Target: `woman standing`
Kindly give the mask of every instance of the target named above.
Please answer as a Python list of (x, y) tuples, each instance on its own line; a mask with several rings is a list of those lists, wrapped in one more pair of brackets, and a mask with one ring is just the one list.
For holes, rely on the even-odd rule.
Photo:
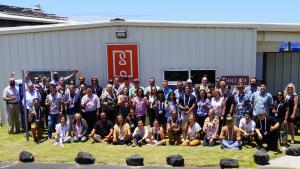
[(171, 117), (171, 112), (175, 110), (176, 110), (177, 113), (178, 111), (178, 106), (176, 100), (176, 98), (174, 92), (170, 92), (167, 99), (165, 103), (165, 118), (167, 119)]
[(221, 90), (219, 89), (215, 89), (214, 92), (214, 96), (211, 100), (211, 106), (215, 113), (215, 115), (219, 120), (219, 129), (218, 133), (220, 133), (221, 127), (221, 125), (224, 119), (225, 111), (225, 101), (223, 97), (221, 95)]
[(159, 123), (162, 127), (165, 133), (166, 129), (166, 122), (165, 113), (166, 115), (165, 108), (166, 110), (165, 105), (166, 107), (165, 102), (165, 98), (164, 93), (162, 89), (159, 89), (158, 92), (158, 102), (157, 100), (158, 105), (156, 113), (155, 118)]
[(127, 86), (126, 88), (125, 86), (118, 97), (118, 103), (119, 109), (119, 113), (123, 115), (123, 117), (127, 117), (130, 111), (130, 110), (132, 103), (132, 102), (129, 96), (127, 95), (129, 94)]
[(295, 136), (295, 132), (294, 125), (296, 116), (298, 109), (298, 95), (297, 95), (295, 87), (293, 83), (289, 83), (286, 87), (284, 91), (285, 100), (288, 104), (289, 109), (288, 114), (288, 116), (284, 119), (288, 121), (287, 122), (290, 134), (291, 134), (291, 144), (294, 144), (295, 140), (294, 138)]
[(203, 142), (203, 146), (210, 146), (210, 147), (215, 145), (218, 138), (218, 133), (219, 123), (219, 119), (217, 118), (215, 118), (215, 114), (213, 109), (210, 109), (208, 112), (208, 116), (205, 120), (203, 128), (203, 130), (205, 134)]
[(153, 123), (155, 119), (155, 115), (157, 110), (158, 105), (157, 107), (157, 90), (155, 86), (153, 86), (152, 88), (151, 86), (151, 91), (149, 95), (147, 96), (148, 98), (148, 108), (147, 110), (150, 123), (150, 126), (153, 127)]
[(125, 122), (122, 115), (120, 114), (118, 114), (116, 120), (116, 124), (114, 125), (113, 138), (113, 144), (118, 145), (129, 145), (130, 143), (130, 141), (131, 133), (129, 124)]
[[(148, 102), (146, 96), (145, 98), (143, 89), (139, 88), (137, 91), (137, 97), (134, 98), (133, 103), (133, 107), (135, 111), (136, 115), (138, 119), (142, 119), (143, 123), (145, 124), (146, 113), (147, 111), (147, 106)], [(133, 111), (133, 109), (130, 110)]]
[(288, 103), (284, 101), (284, 95), (282, 91), (278, 91), (276, 95), (276, 99), (273, 106), (272, 113), (273, 113), (272, 116), (276, 116), (275, 117), (280, 124), (280, 129), (279, 131), (280, 135), (279, 140), (280, 144), (287, 147), (288, 141), (288, 135), (287, 122), (286, 117), (288, 117), (289, 112), (289, 108), (287, 104)]
[(202, 128), (203, 128), (204, 122), (207, 116), (209, 110), (211, 106), (210, 100), (207, 97), (207, 95), (204, 89), (201, 89), (198, 96), (196, 100), (197, 117), (197, 121)]

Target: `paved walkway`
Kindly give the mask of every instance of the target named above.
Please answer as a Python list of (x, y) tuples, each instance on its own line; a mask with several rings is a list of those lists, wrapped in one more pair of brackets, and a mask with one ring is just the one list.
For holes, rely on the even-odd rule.
[(282, 156), (284, 157), (275, 158), (277, 159), (270, 160), (270, 165), (267, 166), (269, 167), (282, 167), (287, 168), (300, 169), (300, 156)]

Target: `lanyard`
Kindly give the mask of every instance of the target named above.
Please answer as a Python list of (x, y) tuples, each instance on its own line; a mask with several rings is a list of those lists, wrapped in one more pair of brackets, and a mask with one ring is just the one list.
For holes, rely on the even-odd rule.
[(36, 115), (36, 119), (40, 119), (40, 107), (37, 112), (35, 108), (34, 108)]
[[(266, 118), (263, 120), (265, 120), (265, 124), (264, 127), (265, 125), (264, 130), (265, 128), (264, 132), (266, 132), (266, 127), (267, 129), (266, 124)], [(262, 130), (262, 123), (260, 119), (260, 124)]]
[(71, 97), (71, 93), (69, 93), (69, 98), (72, 99), (72, 105), (76, 104), (75, 103), (75, 96), (76, 98), (75, 92), (73, 98)]
[(189, 106), (190, 102), (190, 96), (188, 96), (188, 104), (186, 105), (186, 95), (184, 95), (184, 106), (188, 106)]

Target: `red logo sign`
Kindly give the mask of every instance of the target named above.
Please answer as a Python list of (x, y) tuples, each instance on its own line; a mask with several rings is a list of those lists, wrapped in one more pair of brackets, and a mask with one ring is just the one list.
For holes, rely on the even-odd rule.
[[(108, 79), (112, 79), (117, 76), (122, 77), (127, 76), (131, 82), (134, 78), (138, 78), (139, 74), (138, 73), (138, 57), (139, 59), (138, 52), (138, 44), (107, 44), (106, 49), (107, 47), (107, 52), (108, 72)], [(122, 79), (123, 78), (119, 79), (122, 80)]]

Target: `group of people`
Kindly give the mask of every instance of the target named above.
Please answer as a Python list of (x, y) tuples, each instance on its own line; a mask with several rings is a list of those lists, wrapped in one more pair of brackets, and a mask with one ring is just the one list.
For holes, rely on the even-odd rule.
[[(155, 78), (150, 78), (148, 87), (142, 87), (138, 79), (134, 79), (131, 84), (127, 76), (115, 78), (109, 81), (105, 88), (100, 87), (97, 77), (92, 77), (90, 85), (86, 85), (84, 76), (79, 76), (79, 86), (68, 80), (79, 71), (75, 70), (69, 77), (59, 77), (58, 73), (54, 72), (52, 81), (47, 77), (34, 77), (32, 83), (29, 72), (25, 74), (25, 81), (26, 99), (21, 99), (14, 77), (9, 78), (9, 86), (4, 89), (3, 98), (6, 102), (8, 117), (8, 133), (20, 132), (20, 104), (27, 108), (28, 119), (21, 118), (22, 124), (27, 122), (36, 143), (42, 138), (42, 133), (45, 125), (48, 129), (48, 139), (56, 139), (56, 144), (62, 145), (69, 142), (84, 142), (91, 137), (95, 143), (99, 142), (123, 145), (141, 146), (145, 144), (156, 145), (166, 145), (167, 141), (171, 145), (196, 146), (202, 143), (205, 146), (215, 146), (218, 140), (221, 144), (221, 148), (241, 149), (243, 144), (250, 144), (255, 141), (258, 148), (265, 148), (264, 143), (268, 144), (266, 149), (276, 151), (279, 147), (279, 143), (283, 146), (288, 146), (287, 133), (291, 134), (291, 145), (295, 142), (295, 132), (294, 125), (298, 108), (298, 96), (293, 84), (289, 83), (283, 91), (278, 91), (274, 97), (268, 92), (266, 83), (261, 82), (258, 86), (255, 78), (250, 78), (250, 85), (246, 86), (241, 78), (236, 86), (227, 85), (225, 80), (218, 78), (213, 86), (208, 84), (207, 76), (201, 77), (201, 84), (195, 84), (189, 79), (185, 82), (179, 81), (175, 90), (171, 89), (167, 80), (163, 81), (161, 87), (156, 85)], [(52, 137), (52, 132), (56, 130), (56, 136)], [(149, 125), (146, 124), (146, 116), (149, 120)]]

